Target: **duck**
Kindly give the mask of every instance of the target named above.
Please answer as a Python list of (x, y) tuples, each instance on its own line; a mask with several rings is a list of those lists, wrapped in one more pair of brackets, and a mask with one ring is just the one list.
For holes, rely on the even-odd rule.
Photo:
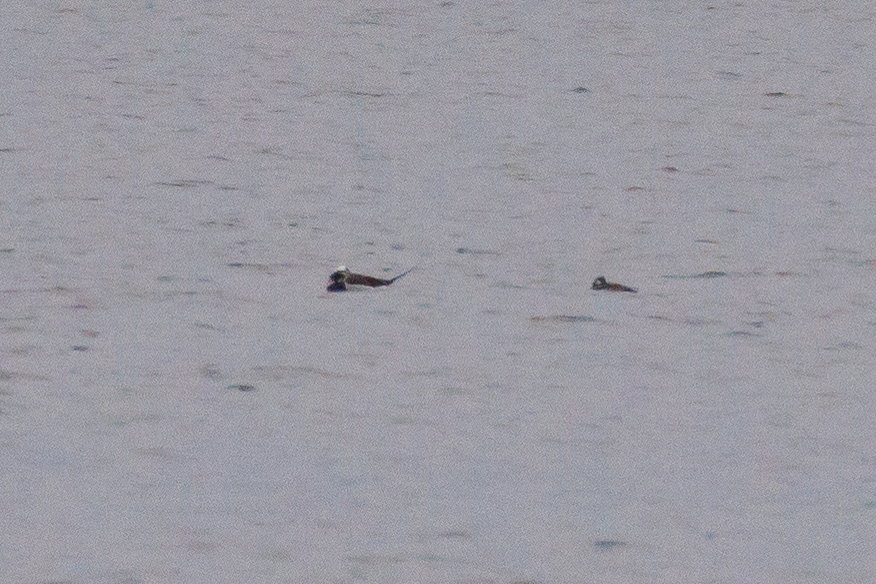
[(602, 290), (637, 293), (637, 290), (627, 286), (617, 283), (609, 282), (602, 276), (598, 276), (593, 282), (591, 288), (594, 290)]
[(390, 285), (414, 269), (412, 268), (398, 275), (391, 279), (383, 279), (370, 276), (353, 273), (348, 270), (345, 266), (339, 266), (330, 276), (330, 281), (327, 287), (327, 292), (342, 292), (348, 290), (347, 286), (352, 285), (370, 287), (381, 287)]

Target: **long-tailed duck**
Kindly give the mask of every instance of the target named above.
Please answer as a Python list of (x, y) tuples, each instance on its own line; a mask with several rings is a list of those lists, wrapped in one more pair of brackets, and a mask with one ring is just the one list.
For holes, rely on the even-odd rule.
[(410, 272), (412, 268), (398, 275), (391, 279), (382, 279), (350, 272), (345, 266), (339, 266), (330, 276), (330, 281), (326, 291), (333, 292), (347, 291), (347, 285), (353, 285), (371, 287), (377, 287), (388, 286)]
[(636, 293), (636, 289), (631, 288), (621, 284), (609, 282), (606, 281), (605, 277), (599, 276), (593, 281), (592, 288), (594, 290), (602, 290), (626, 292)]

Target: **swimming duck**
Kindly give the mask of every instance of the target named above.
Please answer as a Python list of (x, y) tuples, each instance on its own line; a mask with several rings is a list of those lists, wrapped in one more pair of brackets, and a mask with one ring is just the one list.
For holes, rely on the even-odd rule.
[(592, 288), (594, 290), (602, 290), (626, 292), (637, 292), (636, 289), (631, 288), (621, 284), (609, 282), (606, 281), (605, 277), (599, 276), (593, 281)]
[(339, 266), (330, 276), (330, 281), (326, 291), (333, 292), (347, 291), (347, 285), (354, 285), (370, 287), (377, 287), (388, 286), (408, 273), (414, 268), (412, 268), (398, 275), (391, 279), (382, 279), (374, 277), (352, 273), (344, 266)]

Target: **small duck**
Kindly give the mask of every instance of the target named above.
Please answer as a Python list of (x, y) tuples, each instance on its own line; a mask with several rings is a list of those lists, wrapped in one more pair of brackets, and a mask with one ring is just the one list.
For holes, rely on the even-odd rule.
[(388, 286), (414, 269), (412, 268), (398, 275), (391, 279), (382, 279), (374, 277), (352, 273), (344, 266), (339, 266), (330, 276), (330, 281), (326, 291), (335, 292), (347, 291), (347, 285), (354, 285), (370, 287), (377, 287)]
[(637, 290), (618, 283), (607, 282), (604, 276), (599, 276), (594, 280), (591, 288), (594, 290), (602, 290), (637, 293)]

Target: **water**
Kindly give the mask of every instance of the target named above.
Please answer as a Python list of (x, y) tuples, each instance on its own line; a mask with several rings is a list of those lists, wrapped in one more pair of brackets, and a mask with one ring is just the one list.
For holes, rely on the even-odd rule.
[[(617, 583), (872, 582), (876, 474), (874, 404), (874, 113), (873, 8), (866, 4), (611, 3), (371, 4), (157, 3), (42, 5), (18, 1), (4, 11), (0, 95), (0, 274), (0, 580), (12, 582), (302, 582)], [(323, 288), (337, 264), (385, 278), (418, 266), (391, 288), (330, 296)], [(591, 292), (588, 284), (599, 274), (640, 289), (637, 295)]]

